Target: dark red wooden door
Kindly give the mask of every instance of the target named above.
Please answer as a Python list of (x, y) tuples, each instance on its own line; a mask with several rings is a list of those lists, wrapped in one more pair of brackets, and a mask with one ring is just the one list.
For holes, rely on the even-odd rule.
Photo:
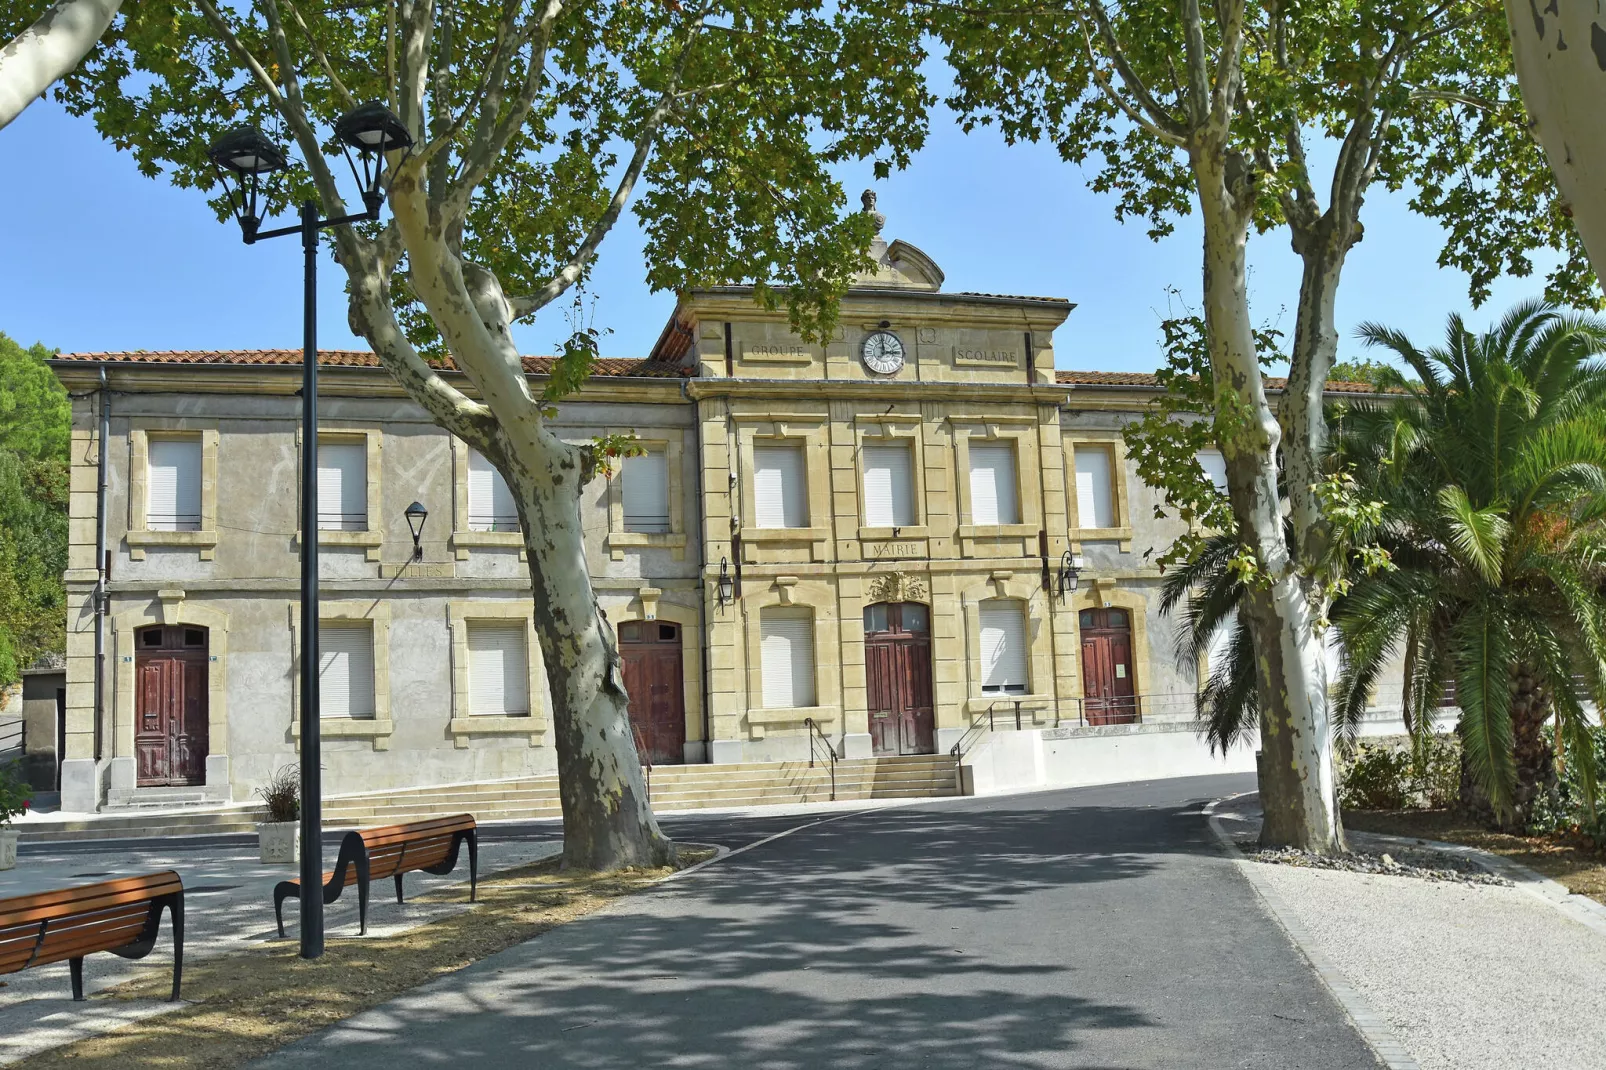
[(618, 627), (623, 673), (629, 697), (629, 716), (653, 765), (679, 764), (684, 761), (685, 723), (681, 636), (679, 626), (671, 623), (653, 621), (624, 622)]
[(1130, 615), (1123, 609), (1081, 610), (1079, 621), (1081, 635), (1084, 711), (1087, 724), (1094, 725), (1135, 723), (1138, 719), (1134, 664), (1131, 653)]
[(869, 719), (874, 755), (927, 754), (935, 752), (929, 608), (917, 603), (881, 603), (867, 607), (864, 614), (866, 667)]
[(137, 787), (205, 784), (206, 759), (209, 751), (208, 664), (206, 629), (155, 626), (138, 631), (136, 638), (136, 705), (135, 746)]

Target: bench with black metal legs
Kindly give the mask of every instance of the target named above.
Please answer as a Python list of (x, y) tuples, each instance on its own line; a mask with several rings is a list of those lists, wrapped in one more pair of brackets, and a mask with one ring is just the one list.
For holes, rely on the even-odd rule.
[(162, 910), (169, 910), (174, 944), (172, 1000), (179, 1000), (182, 971), (184, 920), (183, 884), (177, 872), (165, 871), (0, 900), (0, 975), (66, 960), (69, 964), (74, 1001), (83, 1001), (83, 957), (104, 950), (132, 960), (145, 957), (155, 944)]
[[(470, 869), (471, 903), (477, 895), (477, 825), (472, 815), (461, 815), (349, 832), (342, 839), (334, 869), (324, 874), (322, 893), (325, 905), (336, 901), (347, 886), (357, 884), (361, 933), (365, 934), (370, 881), (393, 877), (398, 904), (403, 902), (403, 874), (414, 870), (442, 876), (456, 868), (461, 846), (467, 844)], [(299, 898), (301, 891), (299, 880), (281, 881), (274, 890), (274, 904), (279, 935), (284, 936), (282, 905), (286, 898)]]

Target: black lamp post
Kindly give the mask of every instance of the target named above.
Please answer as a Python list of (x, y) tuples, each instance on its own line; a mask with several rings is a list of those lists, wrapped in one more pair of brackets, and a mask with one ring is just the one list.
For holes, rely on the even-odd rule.
[[(335, 126), (362, 192), (365, 212), (331, 219), (320, 219), (315, 201), (302, 202), (299, 224), (260, 233), (259, 226), (268, 209), (260, 189), (261, 176), (288, 167), (287, 155), (258, 129), (245, 125), (227, 131), (208, 151), (248, 245), (262, 239), (300, 234), (304, 251), (303, 441), (301, 481), (300, 598), (302, 627), (300, 656), (301, 776), (300, 955), (308, 960), (319, 957), (324, 950), (321, 847), (321, 756), (318, 675), (318, 536), (316, 376), (316, 257), (320, 230), (354, 222), (377, 220), (384, 196), (381, 184), (385, 152), (410, 149), (413, 142), (402, 123), (382, 104), (370, 103), (348, 112)], [(354, 149), (363, 163), (360, 169), (350, 155)], [(230, 189), (227, 174), (233, 174), (235, 189)]]
[(422, 530), (428, 515), (427, 508), (417, 501), (413, 501), (404, 511), (404, 515), (412, 535), (414, 547), (413, 560), (422, 560), (421, 537)]

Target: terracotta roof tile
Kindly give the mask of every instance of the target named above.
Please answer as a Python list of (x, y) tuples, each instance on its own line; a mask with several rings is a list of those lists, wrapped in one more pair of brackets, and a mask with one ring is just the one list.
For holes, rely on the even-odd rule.
[[(146, 364), (289, 366), (300, 365), (302, 358), (301, 350), (256, 350), (146, 351), (61, 353), (55, 359), (65, 361)], [(639, 358), (600, 358), (593, 374), (612, 377), (643, 377), (676, 378), (685, 376), (685, 372), (676, 366)], [(379, 367), (379, 360), (372, 352), (356, 350), (319, 350), (319, 367)], [(527, 373), (542, 374), (548, 373), (558, 358), (549, 356), (527, 356), (522, 358)], [(455, 367), (449, 359), (440, 363), (440, 367), (450, 370)]]
[(1009, 294), (1003, 294), (972, 291), (953, 291), (947, 292), (942, 296), (987, 298), (996, 299), (1033, 301), (1038, 302), (1050, 302), (1060, 304), (1071, 304), (1068, 298)]
[[(1056, 372), (1056, 382), (1073, 385), (1100, 385), (1156, 388), (1160, 385), (1157, 376), (1151, 373), (1082, 371), (1078, 370), (1062, 370)], [(1330, 380), (1324, 385), (1327, 393), (1379, 394), (1379, 389), (1370, 383)], [(1283, 377), (1266, 377), (1265, 384), (1271, 390), (1284, 390), (1288, 381)]]

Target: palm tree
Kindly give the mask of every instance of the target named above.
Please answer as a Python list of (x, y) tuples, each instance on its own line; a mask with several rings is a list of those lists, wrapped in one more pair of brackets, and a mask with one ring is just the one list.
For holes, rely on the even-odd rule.
[[(1414, 736), (1430, 731), (1439, 700), (1453, 687), (1464, 754), (1464, 796), (1483, 800), (1504, 827), (1525, 826), (1535, 800), (1554, 783), (1554, 752), (1542, 729), (1554, 714), (1558, 743), (1572, 755), (1593, 808), (1594, 772), (1588, 720), (1576, 686), (1606, 710), (1606, 423), (1606, 365), (1594, 358), (1606, 348), (1606, 324), (1538, 302), (1517, 305), (1494, 330), (1477, 337), (1451, 316), (1445, 347), (1420, 352), (1401, 333), (1370, 324), (1359, 332), (1370, 345), (1388, 348), (1420, 378), (1384, 383), (1399, 396), (1386, 402), (1354, 405), (1336, 420), (1331, 470), (1354, 472), (1360, 498), (1383, 502), (1380, 520), (1350, 535), (1374, 540), (1391, 554), (1392, 567), (1368, 574), (1356, 568), (1330, 613), (1342, 642), (1342, 668), (1335, 690), (1338, 730), (1353, 737), (1374, 686), (1397, 657), (1404, 664), (1404, 720)], [(1217, 653), (1197, 700), (1213, 749), (1249, 737), (1258, 725), (1252, 640), (1235, 616), (1245, 582), (1229, 565), (1240, 549), (1236, 535), (1220, 534), (1163, 582), (1162, 613), (1182, 610), (1177, 659), (1191, 666), (1213, 647)]]
[(1474, 336), (1457, 316), (1450, 317), (1445, 345), (1421, 352), (1400, 332), (1369, 323), (1358, 332), (1369, 345), (1388, 349), (1420, 379), (1397, 381), (1398, 399), (1352, 410), (1337, 441), (1338, 460), (1360, 475), (1363, 491), (1385, 504), (1375, 538), (1390, 552), (1394, 568), (1359, 578), (1332, 611), (1345, 646), (1335, 712), (1340, 725), (1355, 726), (1374, 684), (1393, 657), (1403, 660), (1404, 716), (1413, 732), (1425, 731), (1446, 688), (1453, 687), (1464, 757), (1464, 796), (1482, 794), (1502, 827), (1523, 829), (1538, 798), (1554, 786), (1554, 749), (1542, 730), (1554, 715), (1556, 745), (1570, 752), (1594, 808), (1594, 752), (1580, 689), (1606, 710), (1606, 462), (1606, 366), (1596, 357), (1606, 349), (1606, 323), (1538, 302), (1518, 304), (1492, 331)]

